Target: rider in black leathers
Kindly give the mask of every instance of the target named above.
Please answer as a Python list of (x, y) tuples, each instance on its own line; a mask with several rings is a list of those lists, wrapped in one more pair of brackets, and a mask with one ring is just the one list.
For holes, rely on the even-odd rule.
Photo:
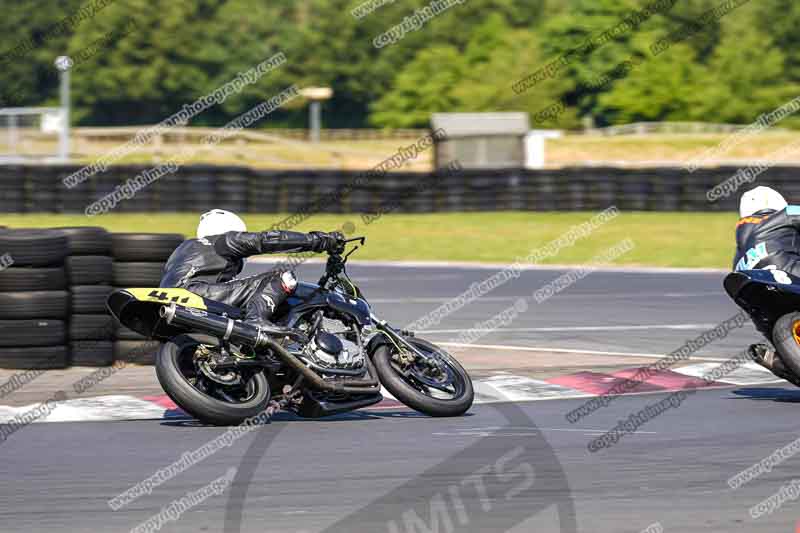
[(288, 231), (247, 232), (243, 222), (235, 214), (222, 210), (212, 210), (202, 216), (197, 238), (186, 240), (173, 252), (166, 264), (160, 287), (184, 288), (198, 295), (226, 304), (245, 309), (245, 320), (259, 327), (274, 327), (269, 320), (276, 309), (296, 288), (296, 279), (290, 270), (280, 268), (267, 273), (244, 278), (235, 278), (243, 269), (245, 258), (255, 255), (280, 252), (289, 253), (308, 251), (319, 252), (340, 252), (344, 245), (344, 236), (337, 232), (330, 233), (318, 232), (303, 233)]
[(758, 211), (752, 215), (744, 217), (738, 222), (736, 235), (737, 249), (733, 265), (734, 271), (771, 268), (785, 271), (796, 276), (800, 276), (800, 209), (789, 206), (779, 211), (768, 209)]
[[(733, 264), (734, 271), (761, 269), (781, 270), (800, 278), (800, 207), (788, 205), (785, 199), (776, 191), (767, 187), (758, 187), (742, 195), (740, 207), (740, 219), (737, 225), (736, 236), (737, 248)], [(800, 386), (800, 379), (789, 370), (772, 347), (766, 344), (755, 344), (750, 346), (749, 353), (754, 360), (780, 377)]]

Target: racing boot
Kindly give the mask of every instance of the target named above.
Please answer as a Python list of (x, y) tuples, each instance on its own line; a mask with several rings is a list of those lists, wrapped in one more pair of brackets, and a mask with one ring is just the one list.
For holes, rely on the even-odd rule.
[(755, 362), (771, 371), (775, 375), (792, 383), (800, 388), (800, 379), (785, 366), (779, 355), (771, 346), (764, 344), (753, 344), (748, 349), (748, 353)]

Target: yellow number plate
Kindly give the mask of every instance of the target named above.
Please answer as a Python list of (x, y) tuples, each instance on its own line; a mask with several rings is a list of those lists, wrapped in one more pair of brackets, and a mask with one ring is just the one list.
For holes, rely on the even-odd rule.
[(171, 288), (133, 288), (125, 290), (134, 296), (137, 300), (167, 304), (174, 303), (187, 307), (199, 309), (208, 309), (203, 298), (185, 289)]

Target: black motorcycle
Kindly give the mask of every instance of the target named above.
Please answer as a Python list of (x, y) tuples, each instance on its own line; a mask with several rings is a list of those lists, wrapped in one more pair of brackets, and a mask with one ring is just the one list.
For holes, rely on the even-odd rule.
[[(291, 296), (272, 315), (276, 328), (258, 328), (243, 321), (244, 311), (197, 295), (183, 289), (161, 288), (118, 289), (109, 296), (108, 309), (124, 326), (163, 342), (155, 360), (158, 380), (169, 397), (186, 412), (203, 422), (219, 425), (235, 425), (257, 415), (287, 409), (305, 417), (321, 417), (366, 407), (382, 401), (381, 384), (405, 405), (430, 416), (460, 416), (471, 407), (474, 397), (471, 379), (461, 365), (447, 352), (407, 331), (398, 330), (374, 315), (362, 292), (346, 273), (347, 258), (360, 247), (356, 245), (346, 254), (329, 254), (324, 274), (317, 284), (300, 282)], [(364, 244), (364, 237), (347, 240)]]
[(772, 343), (781, 359), (795, 376), (800, 376), (800, 279), (782, 270), (762, 269), (734, 272), (728, 275), (724, 281), (724, 287), (730, 296), (752, 319), (758, 330)]

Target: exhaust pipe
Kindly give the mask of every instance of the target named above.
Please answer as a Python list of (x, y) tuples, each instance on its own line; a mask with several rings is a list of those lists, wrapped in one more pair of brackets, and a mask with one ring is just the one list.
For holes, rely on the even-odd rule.
[(178, 308), (174, 303), (169, 306), (162, 306), (159, 312), (160, 317), (164, 319), (168, 324), (212, 334), (226, 341), (258, 347), (265, 336), (256, 327), (246, 323), (217, 315), (211, 314), (201, 310), (182, 308)]
[(158, 313), (168, 324), (212, 334), (224, 340), (252, 346), (256, 348), (268, 348), (284, 362), (309, 381), (312, 388), (322, 391), (351, 394), (372, 394), (380, 392), (380, 385), (374, 365), (369, 357), (365, 358), (368, 370), (368, 377), (359, 379), (349, 379), (330, 381), (324, 379), (258, 328), (243, 322), (193, 309), (179, 308), (174, 303), (169, 306), (162, 306)]

